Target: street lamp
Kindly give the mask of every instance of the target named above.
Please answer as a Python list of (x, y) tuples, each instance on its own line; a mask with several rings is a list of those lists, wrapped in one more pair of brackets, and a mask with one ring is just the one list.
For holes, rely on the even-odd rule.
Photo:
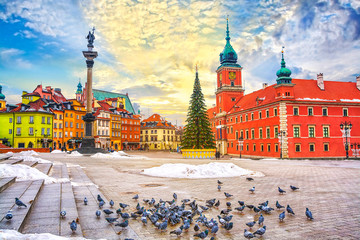
[(345, 145), (346, 155), (346, 159), (350, 158), (349, 157), (348, 150), (349, 152), (349, 145), (348, 138), (350, 138), (350, 133), (352, 126), (351, 122), (345, 121), (346, 122), (341, 122), (340, 127), (341, 130), (343, 134), (342, 137), (345, 138)]
[(286, 134), (286, 131), (280, 131), (278, 134), (278, 136), (280, 144), (280, 159), (282, 159), (282, 142), (283, 138)]
[(239, 142), (239, 146), (240, 158), (241, 160), (241, 149), (243, 145), (244, 141), (242, 136), (241, 136), (238, 141)]
[(355, 157), (355, 159), (358, 155), (359, 156), (360, 147), (360, 143), (356, 142), (354, 143), (353, 143), (350, 145), (353, 152), (353, 154)]

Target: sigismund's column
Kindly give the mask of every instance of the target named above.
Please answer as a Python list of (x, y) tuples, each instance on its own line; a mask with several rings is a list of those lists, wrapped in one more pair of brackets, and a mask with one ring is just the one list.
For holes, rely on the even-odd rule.
[(94, 32), (95, 28), (93, 28), (91, 33), (91, 30), (86, 38), (87, 40), (88, 38), (88, 51), (83, 51), (83, 54), (86, 59), (87, 70), (86, 105), (86, 115), (82, 117), (85, 123), (85, 134), (84, 138), (82, 142), (82, 148), (86, 147), (95, 148), (95, 143), (93, 131), (93, 122), (95, 121), (95, 117), (92, 113), (92, 104), (93, 100), (92, 89), (92, 71), (94, 63), (94, 59), (99, 55), (96, 51), (93, 51), (94, 46), (93, 43), (95, 39)]

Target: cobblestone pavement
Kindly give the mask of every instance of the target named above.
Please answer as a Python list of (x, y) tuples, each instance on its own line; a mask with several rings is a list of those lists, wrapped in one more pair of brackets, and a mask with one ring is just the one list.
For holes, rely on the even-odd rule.
[[(224, 178), (220, 179), (223, 183), (222, 191), (217, 191), (217, 179), (184, 179), (152, 177), (140, 174), (143, 169), (158, 166), (167, 163), (180, 163), (203, 164), (215, 161), (216, 160), (196, 160), (182, 159), (180, 154), (174, 153), (152, 152), (130, 152), (130, 154), (145, 155), (151, 159), (138, 160), (101, 159), (86, 157), (76, 158), (53, 154), (42, 154), (42, 157), (57, 161), (72, 163), (81, 165), (90, 179), (96, 184), (107, 199), (113, 199), (116, 203), (120, 202), (129, 203), (134, 208), (137, 202), (131, 199), (136, 194), (140, 194), (139, 203), (143, 204), (142, 199), (154, 197), (156, 199), (171, 200), (174, 192), (178, 195), (178, 200), (186, 198), (195, 199), (201, 204), (205, 205), (205, 200), (213, 198), (220, 199), (221, 203), (219, 209), (212, 209), (204, 213), (209, 218), (216, 217), (221, 209), (226, 209), (226, 201), (231, 201), (233, 206), (238, 207), (237, 201), (241, 200), (248, 204), (258, 204), (269, 199), (269, 205), (275, 208), (276, 199), (283, 205), (290, 204), (296, 215), (292, 216), (287, 215), (283, 223), (279, 223), (278, 216), (282, 211), (275, 211), (269, 215), (264, 214), (267, 230), (262, 239), (360, 239), (360, 161), (334, 161), (316, 160), (312, 161), (282, 160), (232, 160), (227, 157), (217, 162), (231, 162), (243, 168), (261, 172), (266, 176), (255, 178), (254, 182), (246, 181), (245, 177)], [(244, 239), (243, 234), (246, 227), (245, 223), (257, 218), (254, 212), (246, 208), (243, 215), (232, 211), (233, 216), (234, 228), (229, 231), (221, 228), (214, 239)], [(170, 236), (169, 232), (177, 227), (169, 227), (166, 232), (161, 233), (151, 225), (143, 226), (140, 221), (130, 220), (130, 227), (143, 239), (178, 239), (174, 236)], [(181, 239), (193, 239), (194, 232), (193, 227), (187, 232), (182, 234)], [(310, 221), (305, 218), (305, 210), (306, 206), (313, 212), (314, 220)], [(294, 192), (290, 190), (289, 185), (300, 186), (300, 190)], [(231, 199), (225, 200), (224, 191), (234, 195)], [(277, 190), (278, 186), (286, 190), (286, 194), (280, 195)], [(255, 185), (256, 189), (255, 194), (250, 194), (249, 189)], [(253, 232), (259, 227), (255, 225)]]

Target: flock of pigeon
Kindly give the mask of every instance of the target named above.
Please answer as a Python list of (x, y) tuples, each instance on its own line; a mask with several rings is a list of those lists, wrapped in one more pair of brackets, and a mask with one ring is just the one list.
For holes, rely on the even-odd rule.
[[(172, 201), (163, 201), (161, 198), (157, 203), (154, 198), (150, 199), (143, 199), (143, 206), (138, 202), (134, 211), (129, 211), (129, 205), (124, 203), (119, 203), (120, 208), (114, 211), (114, 200), (109, 201), (110, 209), (101, 209), (105, 206), (105, 202), (99, 194), (97, 197), (99, 209), (94, 214), (100, 219), (102, 212), (105, 214), (105, 219), (108, 223), (120, 227), (123, 231), (129, 224), (129, 219), (140, 219), (143, 225), (153, 224), (155, 228), (162, 232), (167, 230), (168, 225), (174, 226), (179, 224), (179, 227), (169, 233), (180, 237), (184, 231), (188, 231), (192, 225), (195, 232), (194, 237), (204, 239), (210, 234), (212, 235), (211, 239), (215, 239), (215, 236), (219, 229), (219, 226), (230, 232), (233, 227), (232, 216), (232, 204), (230, 201), (226, 202), (227, 208), (221, 210), (219, 215), (215, 218), (208, 219), (205, 214), (210, 208), (214, 208), (218, 209), (220, 205), (220, 200), (213, 199), (207, 200), (205, 206), (189, 199), (182, 199), (181, 204), (177, 205), (177, 194), (174, 192)], [(264, 236), (267, 227), (263, 224), (265, 219), (263, 214), (271, 214), (275, 209), (268, 205), (269, 201), (258, 204), (258, 206), (247, 204), (243, 201), (238, 201), (239, 206), (233, 209), (242, 214), (245, 207), (256, 213), (254, 214), (260, 214), (257, 221), (252, 221), (245, 224), (250, 228), (244, 230), (244, 237), (248, 239)], [(286, 208), (277, 201), (275, 205), (278, 211), (285, 208), (289, 215), (296, 215), (289, 204)], [(70, 222), (70, 228), (74, 233), (77, 229), (78, 219)], [(305, 214), (308, 220), (313, 220), (312, 212), (306, 207)], [(15, 197), (15, 204), (19, 207), (27, 207), (24, 203)], [(282, 222), (285, 218), (285, 210), (279, 214), (279, 221)], [(5, 217), (8, 221), (12, 219), (12, 214), (10, 210)], [(259, 228), (255, 231), (251, 232), (252, 227), (258, 222)], [(60, 217), (65, 219), (66, 211), (60, 211)], [(224, 192), (226, 199), (233, 197), (230, 193)], [(222, 182), (218, 180), (218, 191), (221, 191)], [(279, 187), (278, 187), (279, 194), (283, 194), (287, 192)], [(300, 188), (290, 185), (291, 190), (295, 191)], [(248, 190), (254, 195), (255, 186)], [(84, 199), (84, 205), (89, 204), (86, 196)], [(137, 202), (139, 198), (137, 193), (133, 198)], [(110, 217), (114, 212), (118, 215), (115, 217)], [(247, 178), (248, 181), (253, 181), (253, 178)], [(121, 221), (118, 220), (121, 216)], [(122, 233), (119, 230), (118, 234)]]

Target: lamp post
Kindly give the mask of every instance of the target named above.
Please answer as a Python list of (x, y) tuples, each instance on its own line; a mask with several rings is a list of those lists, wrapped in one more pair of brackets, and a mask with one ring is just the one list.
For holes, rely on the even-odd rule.
[(355, 157), (355, 159), (358, 155), (359, 157), (360, 146), (360, 142), (356, 142), (354, 143), (353, 143), (350, 145), (353, 152), (353, 154)]
[(239, 146), (240, 158), (241, 160), (241, 151), (244, 141), (242, 136), (241, 136), (238, 141), (239, 142)]
[(36, 139), (37, 129), (35, 129), (35, 133), (34, 138), (35, 136), (34, 145), (36, 149), (37, 147), (37, 143)]
[(286, 136), (286, 131), (280, 131), (278, 134), (278, 136), (280, 144), (280, 159), (282, 159), (282, 144), (283, 140), (282, 142), (284, 136)]
[(343, 134), (342, 137), (345, 138), (345, 145), (346, 155), (346, 159), (350, 158), (349, 157), (348, 150), (349, 152), (349, 145), (348, 138), (350, 138), (350, 133), (352, 126), (351, 122), (349, 121), (344, 121), (346, 122), (341, 122), (340, 126), (340, 130), (341, 128)]

